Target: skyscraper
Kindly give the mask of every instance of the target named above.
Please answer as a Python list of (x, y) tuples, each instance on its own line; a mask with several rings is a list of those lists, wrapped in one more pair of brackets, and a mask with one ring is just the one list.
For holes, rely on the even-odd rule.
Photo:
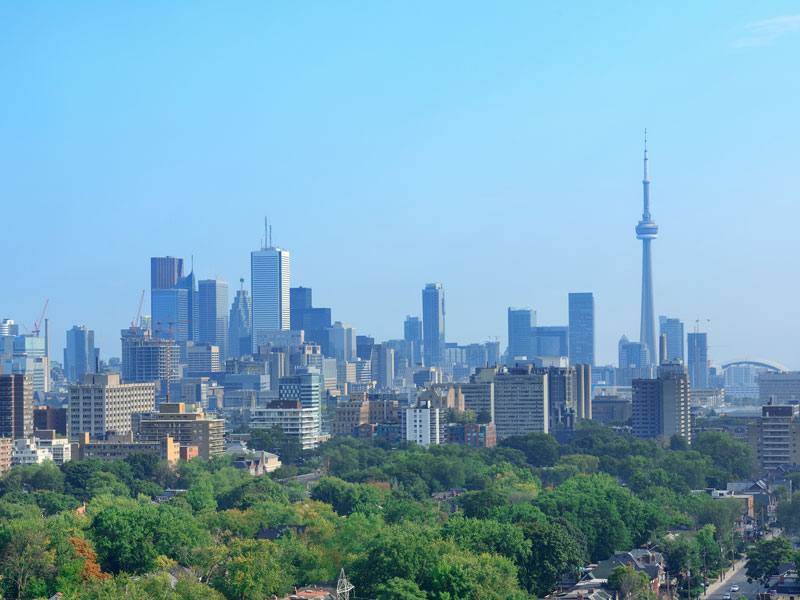
[(312, 308), (312, 289), (307, 287), (300, 286), (296, 287), (290, 288), (290, 306), (292, 311), (297, 310), (309, 309)]
[(679, 360), (685, 363), (684, 354), (684, 324), (678, 318), (669, 318), (665, 316), (659, 316), (660, 334), (666, 335), (667, 343), (667, 356), (662, 358), (672, 361)]
[(266, 232), (265, 244), (260, 250), (251, 252), (251, 286), (252, 308), (252, 351), (257, 352), (259, 344), (258, 335), (264, 332), (290, 329), (290, 260), (289, 251), (271, 246), (271, 236)]
[(564, 326), (538, 326), (531, 328), (532, 342), (534, 350), (527, 358), (531, 359), (534, 357), (569, 357), (569, 336), (568, 327)]
[(151, 307), (152, 325), (155, 337), (166, 340), (170, 339), (179, 343), (189, 340), (194, 341), (189, 336), (188, 322), (190, 318), (189, 305), (189, 290), (175, 287), (169, 289), (161, 288), (151, 290)]
[(376, 386), (378, 390), (386, 390), (393, 389), (394, 377), (394, 351), (385, 343), (372, 346), (371, 351), (371, 369), (372, 380), (376, 382)]
[(219, 347), (219, 359), (222, 364), (228, 356), (227, 348), (229, 335), (228, 306), (228, 282), (212, 279), (199, 281), (198, 297), (199, 301), (199, 333), (198, 337), (200, 343), (208, 343)]
[(690, 383), (692, 388), (704, 388), (708, 387), (708, 362), (707, 339), (707, 333), (688, 333), (688, 359), (687, 364)]
[(441, 283), (428, 283), (422, 292), (423, 322), (423, 345), (425, 366), (442, 366), (445, 361), (445, 314), (444, 291)]
[(183, 258), (168, 257), (151, 257), (151, 290), (158, 289), (169, 289), (175, 286), (179, 278), (183, 277)]
[(192, 270), (187, 276), (178, 278), (175, 288), (186, 290), (187, 306), (187, 312), (185, 320), (182, 318), (177, 325), (178, 329), (182, 330), (188, 341), (198, 342), (199, 336), (199, 304), (196, 278)]
[(407, 315), (404, 324), (404, 331), (405, 353), (409, 366), (414, 366), (422, 363), (423, 329), (422, 321), (419, 317)]
[(618, 345), (619, 367), (617, 375), (617, 385), (626, 386), (631, 385), (633, 379), (648, 379), (652, 377), (653, 360), (651, 358), (649, 350), (645, 344), (634, 342), (630, 342), (627, 337), (623, 335), (619, 341)]
[(96, 354), (94, 344), (94, 330), (89, 330), (84, 326), (76, 326), (66, 332), (66, 346), (64, 350), (64, 373), (66, 378), (70, 381), (78, 381), (83, 374), (95, 372), (95, 358)]
[(536, 313), (527, 307), (521, 309), (510, 307), (508, 309), (508, 341), (507, 360), (509, 365), (513, 367), (515, 359), (524, 357), (528, 359), (533, 359), (536, 350), (532, 334), (532, 329), (536, 324)]
[(643, 244), (642, 275), (642, 292), (641, 313), (640, 342), (647, 346), (649, 353), (651, 364), (655, 362), (655, 354), (657, 349), (655, 341), (655, 327), (652, 266), (652, 257), (651, 242), (657, 238), (658, 228), (656, 224), (652, 219), (650, 212), (648, 162), (646, 136), (645, 131), (643, 194), (643, 211), (642, 218), (637, 225), (636, 230), (637, 238), (642, 240)]
[(328, 330), (329, 336), (328, 346), (330, 354), (339, 361), (353, 362), (356, 360), (357, 352), (356, 334), (355, 329), (337, 320)]
[(322, 347), (323, 353), (329, 353), (327, 329), (331, 327), (331, 309), (321, 307), (313, 308), (312, 303), (312, 288), (302, 287), (290, 287), (290, 330), (304, 330), (304, 341), (317, 343)]
[(569, 305), (569, 361), (571, 365), (582, 363), (594, 366), (595, 362), (594, 340), (595, 336), (595, 305), (592, 293), (569, 293), (568, 299)]
[(404, 324), (404, 340), (407, 341), (415, 342), (421, 345), (423, 337), (423, 328), (421, 319), (419, 317), (411, 316), (406, 316)]
[(252, 346), (252, 327), (251, 323), (252, 309), (250, 298), (247, 291), (243, 289), (244, 278), (240, 278), (240, 290), (237, 291), (233, 304), (230, 309), (229, 328), (229, 343), (228, 352), (231, 357), (239, 358), (251, 352)]

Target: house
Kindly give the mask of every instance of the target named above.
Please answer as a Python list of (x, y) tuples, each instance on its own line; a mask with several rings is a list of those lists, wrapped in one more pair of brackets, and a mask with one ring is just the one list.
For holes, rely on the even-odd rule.
[(567, 592), (553, 594), (552, 597), (556, 600), (616, 600), (616, 592), (607, 588), (607, 581), (591, 578), (579, 582)]
[(800, 596), (800, 581), (795, 573), (793, 573), (793, 564), (789, 570), (785, 569), (780, 569), (781, 574), (776, 582), (771, 585), (766, 593), (762, 595), (772, 600), (791, 600)]
[(305, 589), (299, 590), (295, 588), (294, 592), (288, 596), (278, 597), (274, 594), (271, 598), (271, 600), (336, 600), (337, 596), (335, 590), (319, 589)]
[(618, 551), (607, 559), (599, 562), (592, 570), (590, 574), (592, 579), (607, 581), (614, 568), (621, 566), (627, 566), (646, 573), (650, 579), (653, 593), (658, 597), (660, 586), (666, 582), (665, 560), (661, 553), (645, 548), (638, 548), (628, 551)]
[(155, 502), (160, 504), (167, 501), (171, 499), (180, 493), (187, 492), (187, 490), (183, 489), (167, 489), (155, 498)]
[(437, 501), (441, 504), (447, 504), (447, 509), (450, 512), (455, 512), (458, 510), (457, 497), (462, 494), (466, 493), (467, 489), (452, 489), (450, 490), (440, 491), (431, 494), (431, 499)]
[(260, 476), (277, 470), (282, 464), (277, 454), (266, 452), (259, 452), (254, 455), (244, 456), (239, 456), (231, 463), (233, 467), (248, 470), (252, 476)]
[(307, 527), (306, 525), (281, 525), (275, 528), (261, 528), (255, 536), (255, 540), (264, 540), (275, 541), (281, 538), (281, 537), (285, 531), (290, 530), (299, 535), (305, 532)]
[[(738, 495), (743, 495), (752, 496), (754, 503), (754, 510), (759, 513), (765, 510), (767, 515), (774, 515), (777, 504), (777, 499), (774, 490), (774, 486), (770, 486), (762, 480), (756, 481), (737, 481), (728, 483), (726, 488), (732, 491)], [(753, 512), (750, 516), (754, 516)]]

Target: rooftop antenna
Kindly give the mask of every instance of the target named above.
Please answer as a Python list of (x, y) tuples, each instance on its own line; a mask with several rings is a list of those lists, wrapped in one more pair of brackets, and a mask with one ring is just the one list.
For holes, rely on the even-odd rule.
[(270, 225), (269, 228), (269, 247), (272, 248), (273, 248), (272, 239), (272, 229)]
[(262, 250), (266, 249), (266, 244), (270, 243), (269, 242), (269, 233), (268, 235), (269, 230), (268, 219), (265, 215), (264, 222), (264, 228), (265, 226), (264, 234), (265, 234), (263, 239), (262, 246)]
[(241, 277), (240, 278), (240, 290), (243, 290), (243, 285), (245, 280), (243, 276)]

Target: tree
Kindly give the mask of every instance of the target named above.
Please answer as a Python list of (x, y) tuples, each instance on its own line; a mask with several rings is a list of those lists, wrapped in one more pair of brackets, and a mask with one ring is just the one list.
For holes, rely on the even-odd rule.
[(711, 524), (707, 524), (698, 531), (693, 541), (697, 549), (697, 554), (702, 559), (702, 563), (705, 569), (718, 569), (721, 565), (721, 550), (714, 537), (715, 531), (715, 527)]
[(477, 554), (489, 553), (503, 555), (518, 564), (528, 559), (531, 549), (531, 541), (526, 538), (521, 528), (509, 523), (501, 523), (492, 519), (478, 519), (466, 518), (458, 514), (449, 518), (443, 527), (441, 534), (443, 538), (450, 539), (461, 547), (465, 548)]
[(83, 567), (80, 575), (82, 583), (94, 579), (106, 580), (110, 577), (107, 573), (103, 573), (97, 561), (97, 553), (93, 551), (90, 545), (85, 539), (72, 536), (69, 539), (77, 555), (83, 559)]
[(377, 586), (376, 591), (376, 600), (428, 600), (427, 594), (421, 590), (417, 584), (413, 581), (408, 580), (395, 577), (384, 583)]
[(152, 480), (157, 476), (157, 472), (160, 460), (159, 456), (155, 454), (147, 452), (141, 452), (143, 453), (131, 454), (124, 459), (130, 466), (133, 477), (142, 480)]
[(56, 553), (50, 546), (47, 533), (42, 523), (23, 521), (14, 521), (4, 528), (2, 535), (4, 548), (0, 560), (3, 576), (11, 582), (17, 598), (36, 596), (45, 592), (44, 579), (50, 577), (54, 577), (57, 571), (55, 563)]
[(511, 436), (503, 440), (500, 444), (501, 446), (521, 450), (525, 455), (528, 463), (536, 467), (553, 466), (557, 460), (559, 452), (559, 447), (558, 443), (554, 437), (550, 435), (541, 433), (530, 433), (525, 436)]
[(686, 440), (686, 438), (678, 434), (674, 434), (670, 437), (669, 446), (670, 450), (677, 451), (685, 451), (689, 449), (688, 443)]
[(692, 449), (710, 457), (716, 467), (739, 478), (747, 477), (756, 469), (751, 444), (737, 440), (727, 433), (716, 431), (708, 431), (699, 434), (692, 444)]
[(114, 474), (103, 471), (98, 471), (91, 474), (86, 483), (86, 492), (90, 498), (104, 494), (116, 497), (130, 497), (130, 489), (118, 479)]
[(352, 576), (360, 596), (371, 597), (376, 591), (378, 586), (395, 578), (411, 580), (421, 586), (429, 580), (430, 571), (440, 560), (440, 550), (436, 541), (435, 530), (412, 523), (405, 523), (401, 525), (393, 525), (380, 530), (368, 543), (363, 554), (357, 558), (352, 568)]
[(707, 495), (703, 493), (703, 503), (696, 513), (697, 519), (700, 525), (710, 524), (714, 526), (715, 536), (718, 540), (727, 539), (736, 522), (741, 515), (743, 510), (742, 500), (731, 498), (712, 499)]
[(548, 524), (538, 523), (525, 523), (522, 528), (525, 538), (529, 541), (531, 550), (527, 558), (520, 562), (520, 579), (526, 589), (541, 598), (551, 593), (560, 579), (561, 575), (568, 572), (575, 572), (584, 565), (585, 557), (585, 552), (576, 539), (564, 528)]
[(646, 572), (637, 570), (631, 567), (625, 566), (617, 566), (612, 571), (608, 578), (608, 588), (619, 591), (624, 600), (631, 598), (639, 598), (647, 595), (650, 583), (650, 579)]
[(488, 518), (493, 509), (502, 506), (507, 503), (508, 497), (508, 492), (503, 490), (497, 484), (483, 490), (465, 493), (458, 497), (458, 502), (463, 511), (465, 516), (475, 518)]
[(695, 568), (699, 561), (697, 553), (697, 546), (693, 544), (687, 535), (680, 535), (672, 539), (664, 539), (660, 544), (667, 566), (667, 570), (670, 577), (682, 577), (684, 573)]
[(191, 513), (179, 507), (167, 504), (157, 506), (128, 499), (124, 501), (117, 500), (106, 506), (95, 515), (91, 527), (91, 531), (100, 561), (104, 569), (115, 573), (124, 572), (138, 574), (149, 572), (155, 568), (157, 556), (161, 555), (180, 560), (185, 564), (191, 564), (197, 548), (209, 543), (210, 537)]
[(278, 425), (267, 429), (263, 428), (252, 429), (250, 433), (250, 438), (249, 447), (257, 451), (266, 451), (274, 453), (278, 455), (284, 464), (293, 464), (299, 461), (302, 454), (302, 448), (297, 437), (287, 435)]
[(191, 506), (195, 513), (207, 511), (214, 511), (217, 507), (217, 503), (214, 493), (214, 489), (209, 476), (204, 476), (196, 480), (190, 487), (185, 496), (187, 501)]
[(47, 516), (52, 516), (62, 512), (77, 509), (80, 504), (73, 496), (61, 494), (47, 490), (37, 490), (34, 494), (36, 504), (41, 508), (43, 513)]
[(760, 541), (748, 554), (746, 574), (749, 582), (757, 580), (766, 585), (771, 577), (778, 574), (780, 564), (794, 560), (795, 554), (790, 540), (786, 538), (773, 538)]
[(795, 535), (800, 532), (800, 492), (795, 492), (790, 499), (779, 502), (777, 508), (777, 523), (790, 534)]
[(453, 564), (449, 561), (441, 561), (433, 567), (431, 574), (431, 595), (436, 600), (467, 600), (473, 592), (473, 588), (464, 569), (459, 564)]
[(384, 491), (376, 486), (368, 484), (353, 484), (334, 478), (324, 477), (319, 480), (312, 490), (311, 498), (330, 504), (339, 515), (349, 515), (356, 512), (367, 514), (379, 511), (385, 497)]
[(274, 543), (263, 540), (234, 540), (230, 545), (222, 566), (213, 580), (212, 585), (230, 600), (262, 600), (288, 586), (283, 568), (279, 561), (277, 548)]

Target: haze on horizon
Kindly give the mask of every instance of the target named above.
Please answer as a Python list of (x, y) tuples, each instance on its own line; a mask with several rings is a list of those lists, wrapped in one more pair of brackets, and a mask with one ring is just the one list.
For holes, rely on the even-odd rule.
[(652, 214), (660, 229), (653, 250), (656, 313), (682, 318), (691, 332), (697, 318), (708, 335), (712, 361), (761, 356), (800, 369), (800, 325), (795, 312), (800, 258), (794, 246), (800, 184), (797, 106), (800, 99), (800, 10), (795, 3), (713, 2), (687, 6), (452, 2), (240, 4), (236, 11), (220, 4), (140, 2), (134, 5), (11, 1), (0, 5), (0, 69), (6, 84), (0, 102), (0, 187), (5, 255), (0, 315), (32, 327), (48, 297), (52, 356), (59, 361), (66, 329), (77, 323), (95, 329), (103, 358), (119, 354), (119, 334), (136, 312), (141, 290), (149, 287), (149, 257), (164, 255), (193, 258), (197, 277), (228, 280), (231, 302), (241, 276), (249, 277), (249, 253), (259, 246), (265, 214), (272, 221), (274, 242), (291, 251), (291, 284), (313, 287), (315, 305), (333, 307), (333, 317), (379, 339), (400, 338), (405, 315), (421, 315), (421, 290), (427, 281), (442, 281), (446, 295), (448, 341), (479, 342), (499, 337), (505, 349), (507, 306), (531, 306), (543, 325), (567, 324), (567, 292), (592, 291), (596, 300), (597, 364), (615, 363), (619, 336), (638, 339), (642, 249), (633, 229), (641, 216), (643, 128), (648, 128)]

